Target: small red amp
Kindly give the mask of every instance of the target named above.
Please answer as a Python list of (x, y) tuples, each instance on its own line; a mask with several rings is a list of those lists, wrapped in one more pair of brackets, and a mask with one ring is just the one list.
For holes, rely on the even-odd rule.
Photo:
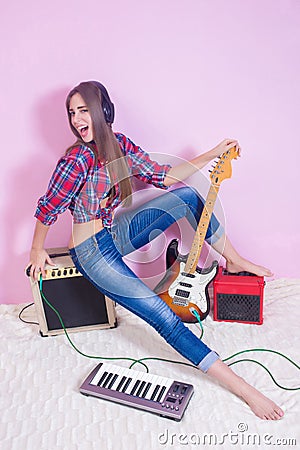
[(223, 267), (219, 267), (217, 275), (213, 281), (214, 299), (213, 317), (215, 321), (242, 322), (240, 323), (263, 324), (263, 303), (264, 277), (255, 275), (248, 272), (241, 272), (233, 274), (227, 272)]

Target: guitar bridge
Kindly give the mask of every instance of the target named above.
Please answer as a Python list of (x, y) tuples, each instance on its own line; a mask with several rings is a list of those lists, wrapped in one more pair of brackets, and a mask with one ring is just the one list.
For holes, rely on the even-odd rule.
[(183, 306), (183, 307), (187, 306), (187, 301), (183, 298), (178, 297), (174, 296), (172, 303), (178, 306)]

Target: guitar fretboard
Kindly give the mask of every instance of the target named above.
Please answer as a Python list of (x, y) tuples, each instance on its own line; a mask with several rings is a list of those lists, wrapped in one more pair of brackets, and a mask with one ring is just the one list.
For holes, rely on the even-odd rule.
[(203, 245), (209, 224), (210, 220), (212, 214), (219, 189), (220, 185), (211, 184), (207, 197), (203, 210), (195, 235), (188, 258), (187, 259), (184, 270), (187, 273), (194, 273), (196, 269)]

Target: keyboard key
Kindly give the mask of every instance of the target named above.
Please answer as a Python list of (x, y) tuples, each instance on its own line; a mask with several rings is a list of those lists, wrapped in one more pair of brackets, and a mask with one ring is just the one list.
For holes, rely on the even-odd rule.
[(140, 396), (141, 393), (146, 384), (146, 382), (144, 381), (142, 381), (136, 393), (136, 396)]
[(102, 385), (102, 387), (103, 387), (105, 388), (113, 376), (113, 373), (109, 373)]
[(124, 376), (123, 375), (116, 389), (116, 391), (120, 391), (121, 388), (124, 384), (127, 378)]
[(141, 396), (142, 398), (146, 398), (145, 397), (150, 388), (152, 384), (149, 382), (148, 382), (145, 387), (145, 388), (142, 393)]
[(156, 386), (151, 396), (150, 400), (153, 400), (154, 401), (157, 394), (161, 386), (160, 385), (156, 385)]
[(134, 395), (134, 394), (137, 389), (139, 384), (140, 384), (141, 380), (137, 379), (139, 380), (136, 380), (136, 381), (131, 392), (130, 391), (130, 395)]
[(124, 393), (128, 387), (132, 380), (132, 378), (128, 378), (121, 391)]
[(97, 384), (99, 386), (101, 386), (105, 379), (108, 374), (109, 373), (105, 371)]
[(162, 387), (157, 397), (156, 401), (159, 402), (160, 402), (160, 399), (161, 401), (163, 395), (166, 390), (166, 386), (162, 386)]
[(112, 388), (114, 384), (118, 378), (118, 375), (116, 374), (115, 373), (112, 379), (107, 387), (107, 389), (112, 389)]

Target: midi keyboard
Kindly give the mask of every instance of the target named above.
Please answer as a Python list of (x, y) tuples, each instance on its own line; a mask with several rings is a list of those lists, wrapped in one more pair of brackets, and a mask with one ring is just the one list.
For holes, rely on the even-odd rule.
[(99, 363), (80, 386), (80, 392), (85, 395), (97, 397), (158, 414), (165, 417), (179, 421), (181, 420), (194, 390), (193, 385), (168, 378), (118, 366), (108, 363)]

